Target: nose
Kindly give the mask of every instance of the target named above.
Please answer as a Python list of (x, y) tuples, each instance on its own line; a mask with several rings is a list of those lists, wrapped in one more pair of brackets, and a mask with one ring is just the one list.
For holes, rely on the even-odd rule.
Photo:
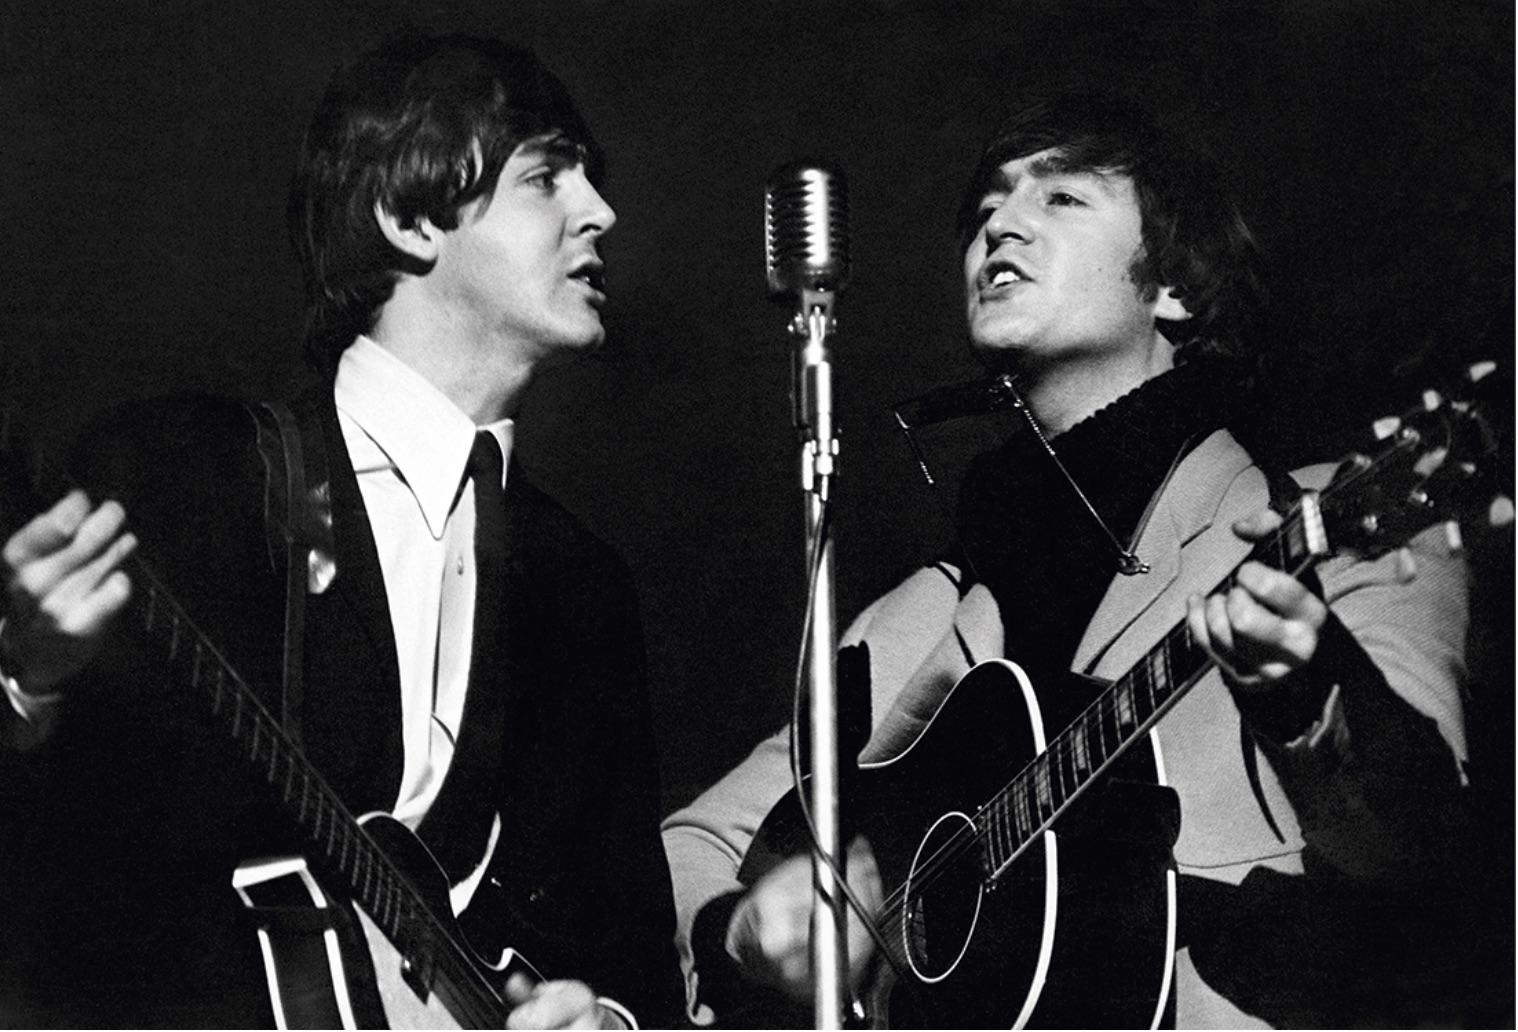
[(604, 234), (612, 228), (616, 221), (616, 214), (609, 204), (585, 175), (583, 167), (577, 170), (581, 195), (579, 200), (574, 228), (577, 233), (589, 232), (599, 235)]
[(989, 247), (1007, 238), (1027, 243), (1034, 236), (1031, 221), (1027, 218), (1026, 203), (1014, 192), (1004, 196), (991, 212), (984, 224), (984, 230)]

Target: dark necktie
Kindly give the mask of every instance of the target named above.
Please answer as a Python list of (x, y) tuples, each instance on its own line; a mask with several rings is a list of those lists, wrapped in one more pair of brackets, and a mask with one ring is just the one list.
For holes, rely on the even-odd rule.
[(486, 430), (477, 431), (465, 471), (474, 484), (475, 511), (474, 558), (476, 577), (472, 642), (462, 724), (447, 778), (419, 831), (453, 879), (468, 871), (480, 858), (498, 796), (499, 761), (504, 724), (505, 656), (501, 655), (505, 614), (508, 538), (503, 478), (503, 457), (497, 438)]
[[(466, 469), (474, 484), (476, 524), (474, 538), (477, 578), (475, 656), (479, 655), (481, 616), (487, 610), (483, 604), (489, 595), (493, 601), (486, 626), (490, 626), (499, 612), (499, 590), (502, 580), (506, 538), (506, 520), (503, 484), (503, 457), (497, 438), (489, 431), (481, 430), (476, 433)], [(471, 683), (476, 680), (471, 669)]]

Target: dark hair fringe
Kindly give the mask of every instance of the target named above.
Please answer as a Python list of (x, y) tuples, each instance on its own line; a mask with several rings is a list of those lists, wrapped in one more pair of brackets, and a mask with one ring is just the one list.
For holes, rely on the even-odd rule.
[(370, 330), (380, 307), (390, 298), (399, 272), (423, 273), (426, 266), (391, 246), (373, 217), (378, 204), (406, 225), (424, 217), (443, 230), (457, 228), (462, 208), (493, 191), (503, 166), (521, 142), (561, 134), (582, 149), (592, 181), (600, 183), (603, 155), (564, 86), (530, 51), (494, 40), (462, 35), (430, 37), (406, 33), (367, 53), (335, 76), (321, 98), (304, 138), (287, 203), (287, 225), (304, 276), (307, 356), (321, 371), (332, 372), (343, 349), (360, 333)]
[(957, 238), (964, 251), (979, 226), (978, 206), (1003, 163), (1046, 150), (1057, 151), (1063, 164), (1073, 170), (1125, 175), (1133, 181), (1141, 212), (1143, 253), (1130, 270), (1135, 282), (1149, 297), (1163, 285), (1172, 288), (1191, 316), (1183, 321), (1160, 321), (1160, 330), (1176, 347), (1181, 362), (1206, 353), (1247, 361), (1254, 346), (1255, 327), (1267, 301), (1259, 246), (1227, 188), (1222, 170), (1209, 156), (1164, 130), (1145, 110), (1114, 94), (1071, 89), (1029, 99), (1005, 120), (987, 143), (962, 198), (956, 217)]

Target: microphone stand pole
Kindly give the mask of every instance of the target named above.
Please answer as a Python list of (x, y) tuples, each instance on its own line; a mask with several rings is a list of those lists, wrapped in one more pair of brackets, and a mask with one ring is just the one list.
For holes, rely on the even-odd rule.
[[(820, 851), (841, 871), (843, 851), (839, 806), (838, 707), (836, 669), (836, 624), (831, 536), (822, 542), (810, 602), (812, 616), (807, 644), (808, 655), (810, 770), (810, 806)], [(802, 290), (800, 308), (790, 330), (799, 339), (794, 364), (794, 419), (802, 440), (801, 477), (806, 499), (808, 559), (816, 552), (822, 534), (838, 448), (832, 420), (832, 383), (828, 337), (833, 328), (831, 291)], [(816, 855), (813, 859), (815, 899), (811, 924), (811, 956), (814, 979), (814, 1027), (820, 1030), (841, 1028), (848, 994), (846, 921), (848, 908), (830, 866)]]

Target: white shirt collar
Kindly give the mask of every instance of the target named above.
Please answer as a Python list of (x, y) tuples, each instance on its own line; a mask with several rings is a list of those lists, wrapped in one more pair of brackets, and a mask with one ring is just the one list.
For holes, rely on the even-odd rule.
[(419, 373), (368, 337), (361, 334), (341, 355), (335, 381), (334, 397), (338, 410), (355, 422), (374, 447), (351, 457), (357, 474), (389, 466), (408, 487), (435, 539), (440, 537), (462, 480), (476, 430), (485, 428), (496, 436), (508, 465), (515, 424), (508, 418), (478, 429), (464, 412)]

